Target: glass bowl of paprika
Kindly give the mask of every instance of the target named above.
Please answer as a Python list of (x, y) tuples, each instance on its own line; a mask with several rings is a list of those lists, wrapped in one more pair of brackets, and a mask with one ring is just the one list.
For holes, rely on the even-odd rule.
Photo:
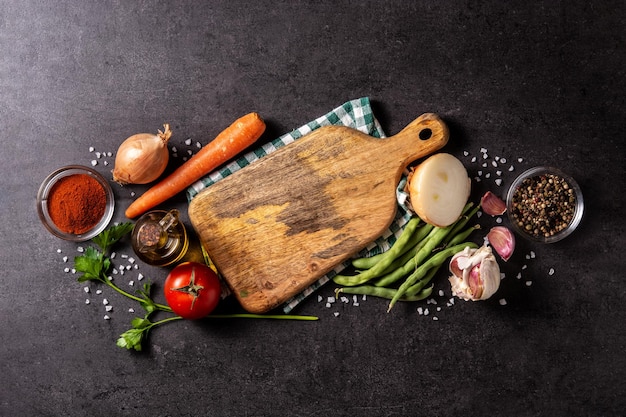
[(584, 208), (582, 192), (578, 184), (572, 177), (553, 167), (539, 166), (527, 170), (517, 177), (508, 190), (506, 203), (508, 216), (512, 226), (518, 234), (533, 241), (545, 243), (553, 243), (561, 240), (570, 235), (577, 227), (582, 219)]
[(114, 209), (114, 196), (110, 185), (104, 177), (96, 171), (88, 167), (77, 165), (70, 165), (58, 169), (51, 173), (42, 183), (37, 194), (37, 206), (39, 217), (46, 228), (54, 235), (62, 239), (77, 242), (86, 241), (96, 236), (107, 227), (113, 215)]

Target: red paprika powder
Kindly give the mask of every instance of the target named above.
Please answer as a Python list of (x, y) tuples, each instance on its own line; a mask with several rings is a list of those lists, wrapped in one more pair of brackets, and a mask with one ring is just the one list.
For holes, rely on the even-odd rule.
[(82, 234), (94, 228), (106, 212), (106, 192), (100, 183), (94, 178), (87, 174), (74, 174), (61, 178), (50, 190), (47, 202), (48, 213), (55, 226), (66, 234)]

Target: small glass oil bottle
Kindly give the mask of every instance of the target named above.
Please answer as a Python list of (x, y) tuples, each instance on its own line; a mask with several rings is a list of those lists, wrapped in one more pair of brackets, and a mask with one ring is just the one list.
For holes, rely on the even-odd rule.
[(179, 261), (184, 257), (189, 246), (189, 239), (184, 225), (179, 219), (179, 212), (176, 208), (169, 211), (156, 210), (146, 213), (138, 219), (133, 229), (132, 236), (132, 246), (136, 254), (140, 259), (148, 264), (156, 266), (167, 266)]

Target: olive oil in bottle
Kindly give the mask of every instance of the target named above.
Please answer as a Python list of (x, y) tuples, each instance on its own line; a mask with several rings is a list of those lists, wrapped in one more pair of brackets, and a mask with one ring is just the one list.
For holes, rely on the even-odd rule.
[(133, 229), (131, 238), (133, 250), (140, 259), (148, 264), (156, 266), (167, 266), (179, 261), (185, 256), (189, 246), (189, 239), (184, 225), (179, 219), (179, 212), (176, 208), (169, 211), (156, 210), (146, 213), (138, 219)]

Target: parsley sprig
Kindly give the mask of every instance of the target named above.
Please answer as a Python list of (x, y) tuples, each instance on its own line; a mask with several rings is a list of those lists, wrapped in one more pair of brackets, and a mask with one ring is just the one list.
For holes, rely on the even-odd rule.
[(149, 316), (158, 311), (173, 313), (169, 306), (157, 303), (151, 297), (152, 284), (146, 283), (137, 291), (137, 295), (132, 294), (120, 288), (110, 279), (108, 274), (111, 269), (112, 264), (109, 252), (115, 243), (132, 231), (133, 224), (128, 222), (112, 226), (101, 233), (92, 240), (99, 248), (87, 247), (82, 255), (75, 257), (74, 262), (76, 271), (83, 274), (78, 278), (78, 282), (95, 281), (106, 285), (120, 294), (139, 303), (146, 313), (143, 317), (136, 317), (131, 322), (131, 328), (122, 334), (117, 341), (117, 346), (138, 351), (141, 351), (143, 342), (152, 327), (174, 320), (181, 319), (179, 315), (153, 322)]

